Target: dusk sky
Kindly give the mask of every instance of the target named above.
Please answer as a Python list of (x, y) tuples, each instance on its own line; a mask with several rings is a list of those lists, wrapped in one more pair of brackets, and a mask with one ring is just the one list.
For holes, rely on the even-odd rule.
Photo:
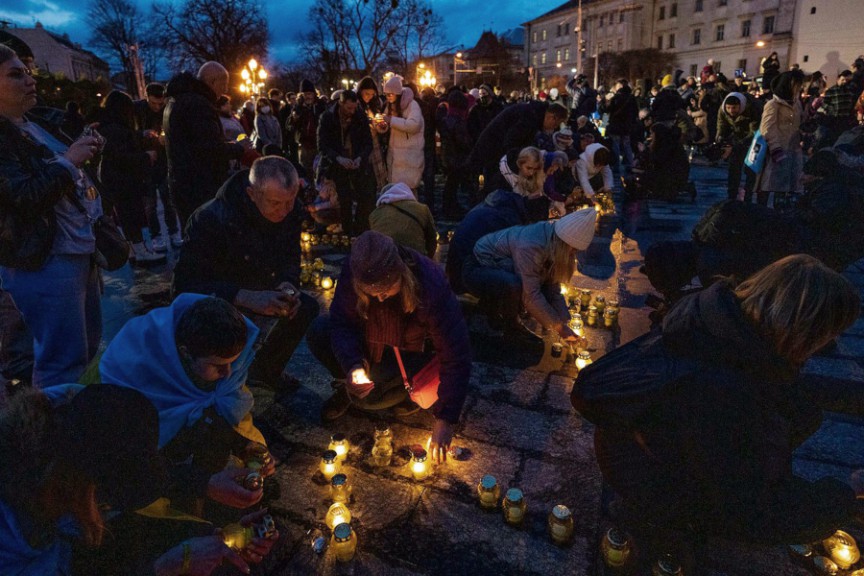
[[(485, 28), (499, 33), (537, 16), (561, 4), (565, 0), (430, 0), (433, 8), (444, 20), (442, 48), (449, 48), (456, 45), (473, 46)], [(0, 19), (10, 21), (21, 26), (31, 26), (38, 20), (49, 29), (60, 33), (67, 32), (74, 41), (86, 46), (90, 34), (83, 21), (89, 0), (3, 0), (0, 6)], [(293, 60), (301, 53), (299, 49), (299, 37), (307, 28), (307, 14), (314, 0), (273, 0), (265, 3), (270, 14), (271, 57), (282, 62)], [(137, 0), (143, 12), (149, 11), (150, 2)]]

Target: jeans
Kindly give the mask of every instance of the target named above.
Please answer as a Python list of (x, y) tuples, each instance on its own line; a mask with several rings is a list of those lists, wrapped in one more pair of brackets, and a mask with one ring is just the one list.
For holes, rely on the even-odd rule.
[(167, 230), (170, 236), (179, 231), (177, 210), (175, 204), (174, 199), (166, 179), (159, 183), (151, 183), (144, 197), (144, 205), (151, 239), (155, 238), (161, 235), (161, 228), (158, 216), (158, 201), (161, 200), (163, 207), (163, 215)]
[(729, 173), (727, 187), (727, 191), (728, 199), (736, 199), (741, 182), (742, 171), (745, 178), (745, 196), (744, 201), (749, 203), (752, 199), (753, 191), (755, 185), (756, 175), (750, 168), (743, 164), (749, 149), (745, 147), (738, 150), (734, 148), (728, 159), (729, 165)]
[(296, 315), (291, 320), (286, 318), (278, 320), (259, 348), (250, 369), (250, 378), (272, 384), (277, 382), (289, 360), (313, 321), (319, 314), (319, 304), (315, 299), (304, 293), (299, 293), (300, 307)]
[(102, 319), (100, 303), (101, 276), (90, 255), (51, 255), (41, 270), (34, 272), (11, 268), (0, 268), (2, 287), (10, 293), (34, 339), (34, 354), (33, 385), (40, 387), (76, 382), (98, 350), (102, 334)]
[(472, 254), (465, 261), (462, 272), (462, 282), (466, 290), (481, 300), (481, 305), (489, 314), (494, 315), (500, 314), (506, 322), (516, 322), (521, 308), (522, 286), (521, 279), (517, 274), (501, 269), (481, 266)]
[(612, 151), (616, 164), (620, 165), (620, 159), (623, 151), (623, 153), (625, 160), (625, 165), (628, 170), (632, 170), (634, 163), (634, 156), (629, 135), (608, 135), (612, 145)]
[[(380, 362), (369, 364), (369, 377), (375, 384), (375, 388), (363, 399), (352, 397), (353, 406), (366, 410), (382, 410), (395, 406), (408, 398), (408, 393), (404, 386), (399, 368), (392, 348), (386, 347)], [(307, 343), (313, 355), (331, 374), (334, 378), (347, 378), (331, 346), (331, 332), (330, 317), (326, 315), (317, 318), (312, 324), (307, 334)], [(433, 352), (411, 352), (400, 350), (405, 370), (409, 377), (414, 375), (431, 360)]]

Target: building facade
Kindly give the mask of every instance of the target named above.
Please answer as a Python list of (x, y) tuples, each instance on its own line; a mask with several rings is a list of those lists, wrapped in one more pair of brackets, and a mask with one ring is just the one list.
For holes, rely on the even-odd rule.
[[(648, 24), (651, 3), (626, 0), (571, 0), (525, 24), (525, 64), (530, 67), (532, 84), (534, 90), (541, 90), (560, 78), (583, 72), (590, 67), (587, 62), (602, 52), (620, 52), (642, 48), (649, 45)], [(579, 9), (581, 3), (582, 23), (581, 48), (579, 44)]]
[(749, 77), (759, 76), (761, 61), (772, 52), (777, 51), (783, 69), (789, 68), (795, 12), (795, 0), (655, 0), (651, 17), (651, 46), (675, 53), (678, 58), (678, 67), (688, 75), (697, 76), (709, 58), (714, 60), (714, 69), (731, 78), (737, 69)]
[(67, 34), (61, 35), (50, 32), (43, 27), (41, 23), (37, 22), (34, 28), (4, 27), (2, 31), (18, 39), (29, 47), (33, 54), (35, 67), (51, 74), (61, 74), (74, 81), (85, 79), (95, 81), (100, 78), (108, 80), (110, 76), (109, 65), (103, 60), (70, 40)]
[(808, 72), (821, 71), (826, 77), (829, 84), (833, 84), (839, 72), (850, 68), (855, 59), (864, 53), (864, 40), (861, 36), (859, 23), (856, 17), (864, 4), (859, 0), (798, 0), (794, 23), (791, 62), (799, 64), (801, 69)]

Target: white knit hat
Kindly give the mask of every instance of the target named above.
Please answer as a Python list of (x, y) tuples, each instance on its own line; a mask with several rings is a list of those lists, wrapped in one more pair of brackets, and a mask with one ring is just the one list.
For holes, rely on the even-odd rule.
[(398, 75), (393, 75), (384, 85), (384, 94), (390, 94), (401, 95), (403, 90), (402, 77)]
[(585, 250), (590, 244), (593, 238), (597, 211), (592, 207), (576, 211), (566, 215), (558, 220), (554, 224), (554, 232), (558, 237), (570, 246), (579, 250)]

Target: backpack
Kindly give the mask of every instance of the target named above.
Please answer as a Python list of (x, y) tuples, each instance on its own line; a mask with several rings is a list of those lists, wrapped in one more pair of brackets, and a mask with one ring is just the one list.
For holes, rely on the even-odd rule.
[(678, 386), (690, 382), (691, 378), (700, 371), (700, 364), (694, 360), (674, 356), (666, 350), (661, 331), (655, 330), (617, 348), (581, 370), (576, 379), (571, 394), (571, 403), (582, 416), (596, 426), (621, 431), (644, 429), (650, 422), (650, 418)]

